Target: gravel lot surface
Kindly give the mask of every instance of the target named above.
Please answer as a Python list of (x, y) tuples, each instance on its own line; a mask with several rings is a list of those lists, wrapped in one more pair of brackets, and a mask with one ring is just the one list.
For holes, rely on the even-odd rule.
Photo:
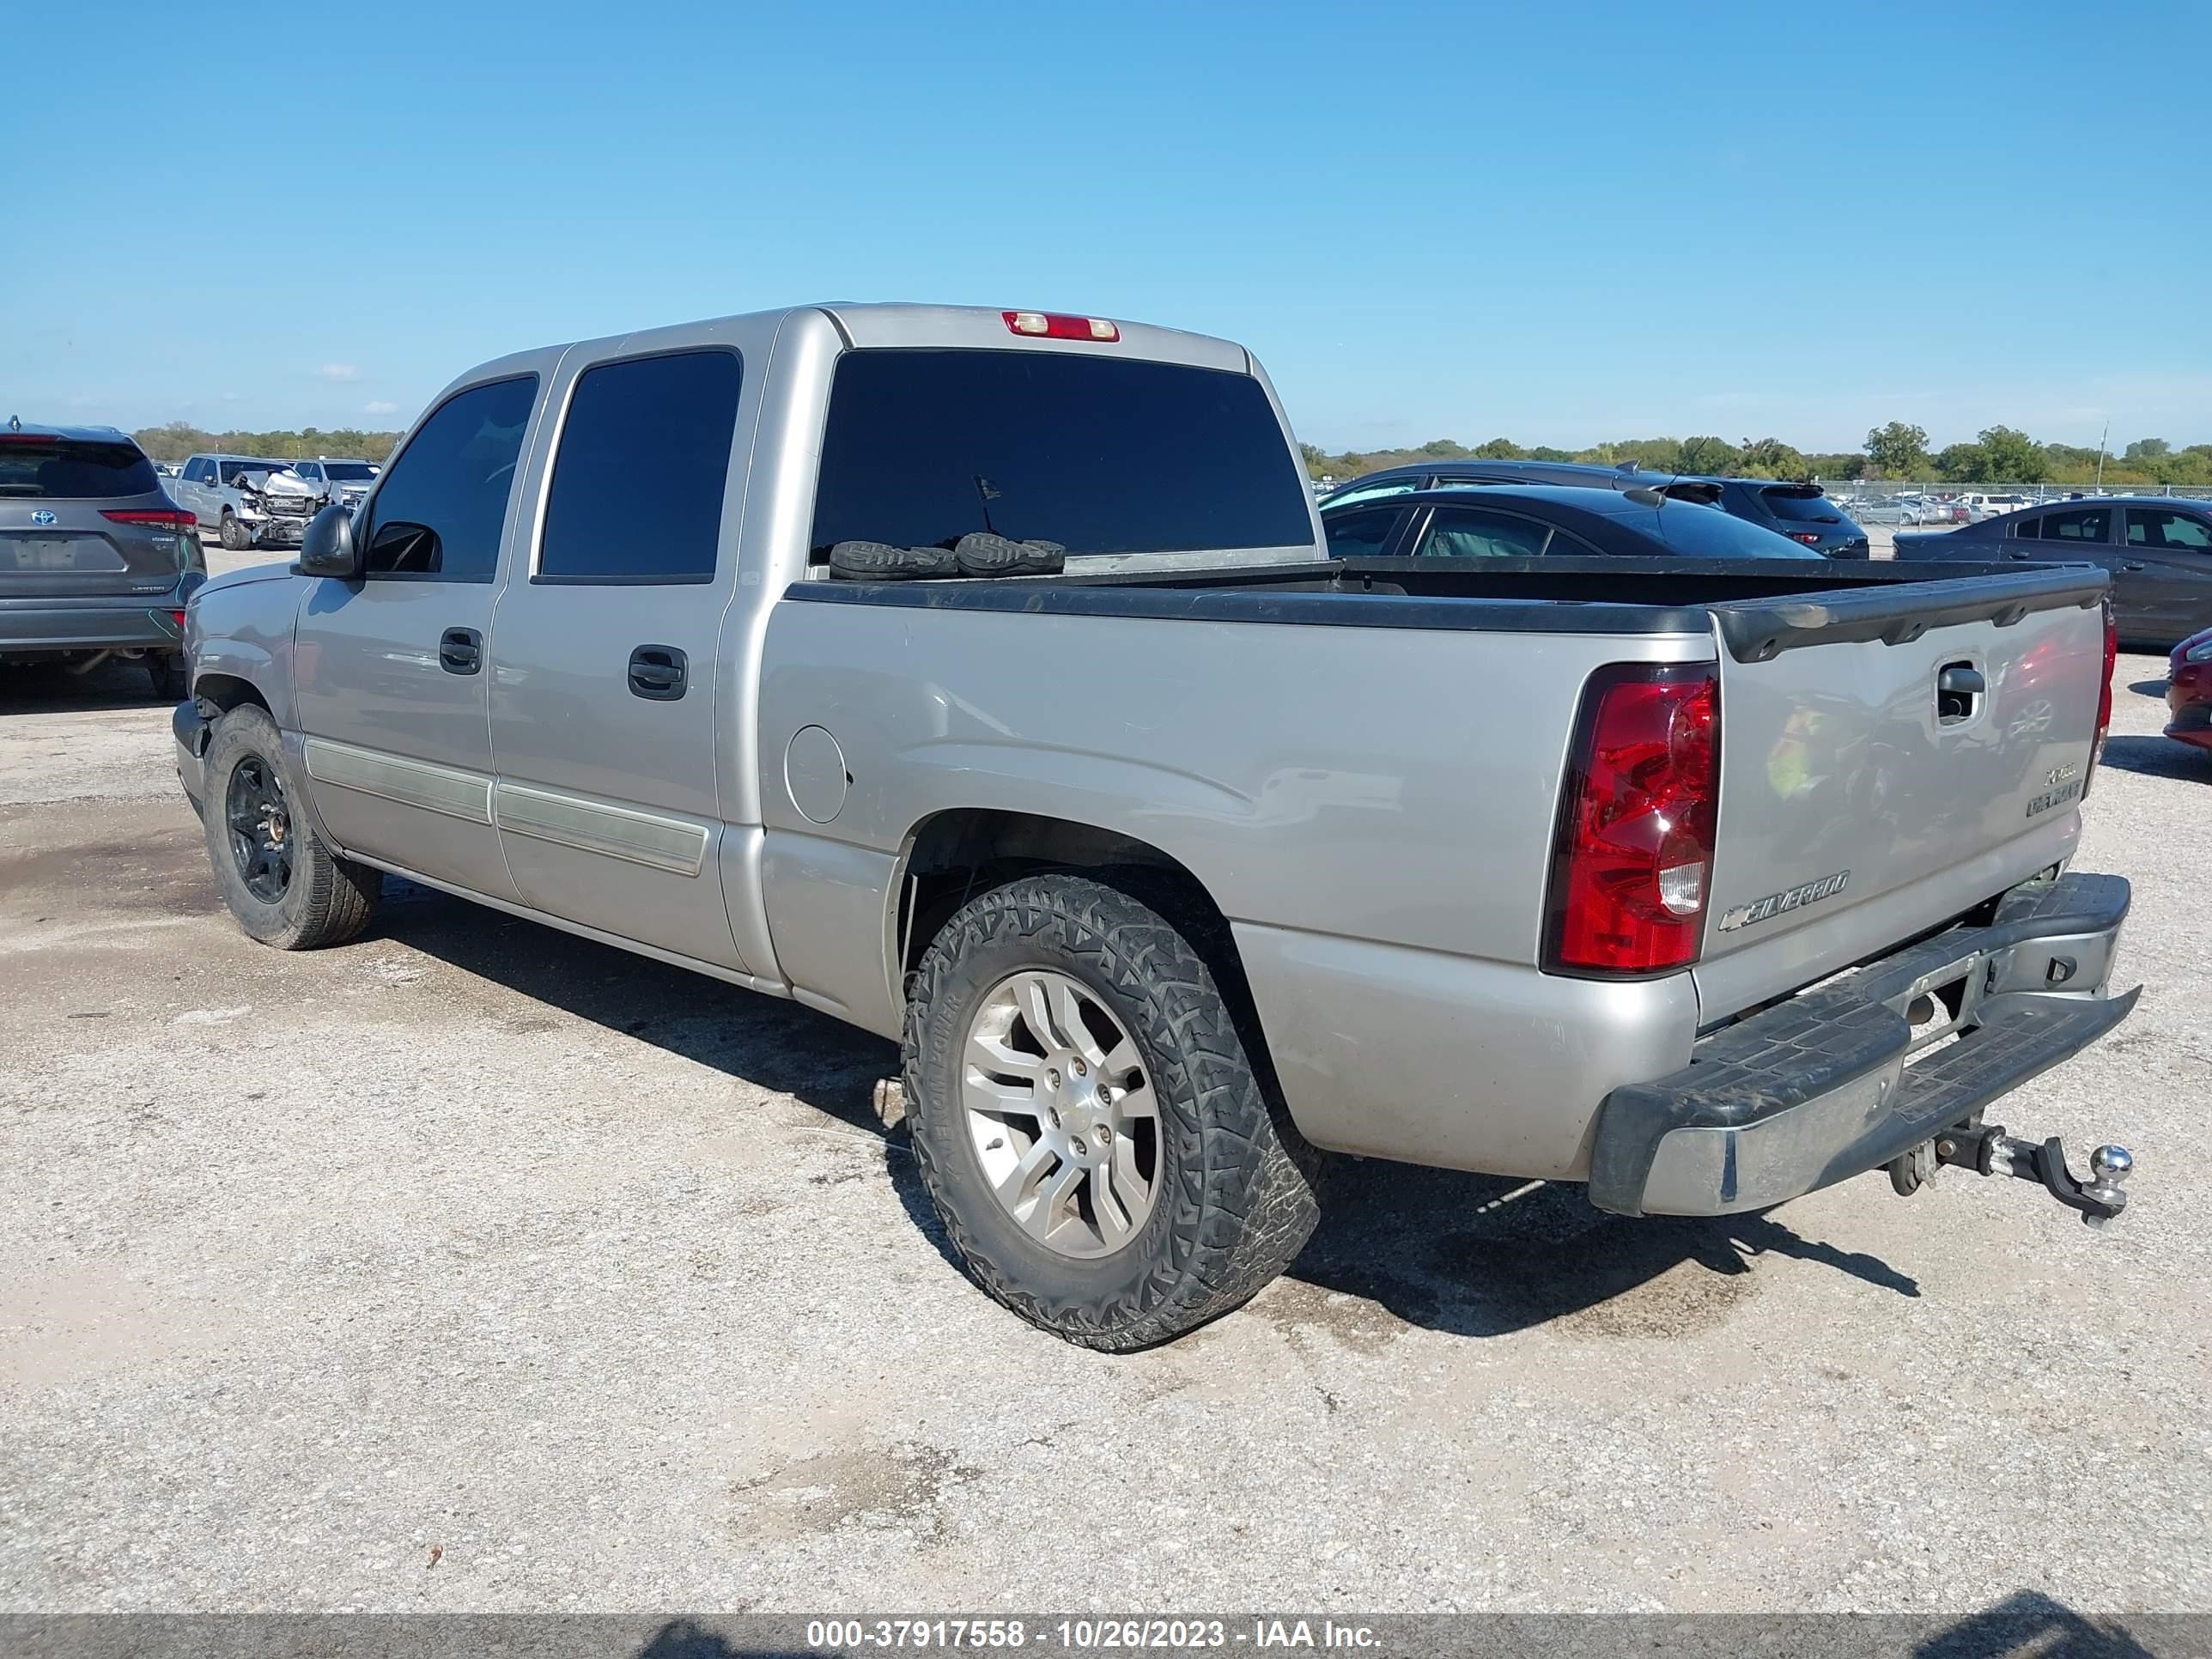
[(340, 951), (287, 956), (250, 944), (222, 914), (171, 769), (166, 719), (136, 670), (0, 683), (0, 1609), (1101, 1608), (1972, 1609), (2033, 1589), (2087, 1612), (2212, 1608), (2206, 1398), (2212, 1211), (2197, 1179), (2212, 1058), (2200, 1013), (2211, 931), (2201, 854), (2212, 762), (2157, 738), (2159, 659), (2126, 656), (2081, 863), (2137, 884), (2122, 971), (2148, 981), (2142, 1008), (2114, 1037), (2005, 1104), (2014, 1130), (2133, 1147), (2135, 1207), (2101, 1238), (2028, 1186), (1952, 1174), (1907, 1202), (1876, 1176), (1729, 1223), (1624, 1222), (1591, 1210), (1581, 1191), (1370, 1164), (1349, 1167), (1309, 1254), (1250, 1307), (1162, 1352), (1110, 1358), (1036, 1334), (969, 1287), (948, 1259), (904, 1150), (868, 1109), (892, 1050), (811, 1013), (397, 884), (372, 936)]

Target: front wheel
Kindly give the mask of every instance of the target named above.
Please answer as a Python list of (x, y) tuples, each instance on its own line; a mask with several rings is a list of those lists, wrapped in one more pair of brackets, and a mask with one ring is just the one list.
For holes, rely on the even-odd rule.
[(251, 536), (246, 526), (227, 508), (223, 513), (219, 525), (219, 536), (222, 547), (235, 551), (248, 550), (252, 544)]
[(246, 703), (220, 717), (205, 757), (203, 819), (213, 872), (227, 906), (249, 937), (283, 950), (301, 950), (349, 942), (369, 926), (381, 894), (381, 872), (337, 855), (321, 842), (296, 809), (296, 787), (286, 768), (278, 730), (266, 710)]
[(1212, 970), (1177, 927), (1127, 893), (1081, 877), (1046, 874), (1019, 880), (975, 898), (949, 921), (924, 955), (909, 1001), (904, 1036), (905, 1084), (920, 1172), (957, 1252), (979, 1285), (1030, 1322), (1083, 1346), (1127, 1352), (1170, 1340), (1247, 1301), (1293, 1261), (1318, 1220), (1311, 1152), (1271, 1104)]

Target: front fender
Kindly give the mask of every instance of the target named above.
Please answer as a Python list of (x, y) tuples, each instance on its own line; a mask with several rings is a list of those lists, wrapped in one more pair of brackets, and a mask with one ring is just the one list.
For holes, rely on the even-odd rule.
[(222, 578), (197, 590), (187, 608), (185, 636), (196, 690), (212, 677), (223, 677), (249, 685), (282, 730), (295, 730), (298, 725), (293, 688), (294, 622), (305, 584), (277, 568), (264, 575), (258, 571), (240, 574), (246, 579)]

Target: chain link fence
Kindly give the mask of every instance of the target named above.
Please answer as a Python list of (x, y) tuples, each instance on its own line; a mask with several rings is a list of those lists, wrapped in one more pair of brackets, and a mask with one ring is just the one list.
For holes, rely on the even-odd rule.
[(2127, 485), (2098, 489), (2094, 487), (1942, 482), (1868, 482), (1833, 481), (1822, 483), (1829, 497), (1850, 517), (1865, 525), (1956, 524), (2037, 506), (2118, 497), (2167, 497), (2212, 504), (2212, 485)]

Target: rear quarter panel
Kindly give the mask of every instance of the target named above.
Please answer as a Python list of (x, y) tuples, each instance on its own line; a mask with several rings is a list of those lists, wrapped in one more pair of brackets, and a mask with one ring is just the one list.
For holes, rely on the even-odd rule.
[[(1534, 971), (1560, 771), (1583, 680), (1601, 661), (1710, 656), (1711, 640), (1416, 630), (897, 608), (784, 599), (770, 618), (760, 705), (767, 904), (779, 963), (805, 998), (879, 1030), (896, 1030), (899, 994), (891, 953), (900, 861), (920, 827), (952, 808), (1001, 809), (1111, 830), (1159, 848), (1202, 882), (1234, 927), (1285, 1091), (1302, 1128), (1322, 1145), (1511, 1173), (1568, 1173), (1581, 1157), (1588, 1117), (1611, 1084), (1680, 1063), (1696, 1020), (1687, 980), (1624, 988), (1549, 978)], [(814, 823), (798, 812), (783, 772), (792, 738), (811, 726), (835, 737), (852, 782), (834, 819)]]

